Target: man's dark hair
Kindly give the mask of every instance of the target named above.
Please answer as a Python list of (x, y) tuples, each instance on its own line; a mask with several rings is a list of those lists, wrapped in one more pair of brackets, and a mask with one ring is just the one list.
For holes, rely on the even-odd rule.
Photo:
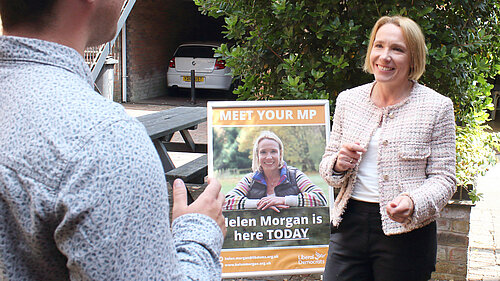
[(53, 7), (57, 0), (0, 0), (0, 15), (3, 27), (7, 30), (21, 24), (29, 24), (42, 27), (44, 26), (52, 11)]

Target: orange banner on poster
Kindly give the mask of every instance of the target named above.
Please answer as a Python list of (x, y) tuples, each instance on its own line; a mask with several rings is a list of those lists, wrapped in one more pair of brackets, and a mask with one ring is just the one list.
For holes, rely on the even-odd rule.
[(324, 246), (293, 248), (246, 250), (236, 250), (228, 251), (222, 250), (221, 257), (222, 269), (222, 273), (250, 272), (259, 271), (267, 271), (286, 270), (303, 269), (324, 268), (328, 250), (328, 245)]
[(277, 106), (255, 107), (237, 107), (215, 108), (212, 109), (212, 125), (217, 126), (232, 125), (230, 126), (247, 125), (279, 125), (292, 124), (296, 125), (303, 124), (325, 124), (325, 109), (324, 105), (308, 105), (304, 106)]

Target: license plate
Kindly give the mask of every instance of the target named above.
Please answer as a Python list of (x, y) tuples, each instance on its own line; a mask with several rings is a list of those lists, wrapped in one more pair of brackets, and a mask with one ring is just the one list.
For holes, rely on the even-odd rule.
[[(195, 82), (203, 82), (205, 78), (204, 76), (195, 76)], [(187, 82), (191, 82), (191, 76), (183, 76), (183, 81)]]

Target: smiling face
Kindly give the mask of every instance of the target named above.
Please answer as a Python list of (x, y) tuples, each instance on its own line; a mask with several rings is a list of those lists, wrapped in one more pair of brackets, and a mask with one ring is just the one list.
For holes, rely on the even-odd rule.
[(269, 139), (263, 139), (259, 142), (258, 149), (258, 157), (260, 166), (264, 172), (269, 172), (280, 168), (280, 163), (281, 153), (279, 145), (276, 141)]
[(405, 41), (401, 28), (393, 24), (389, 23), (381, 26), (377, 31), (370, 55), (370, 63), (375, 79), (378, 83), (397, 84), (405, 83), (408, 79), (410, 68), (410, 53)]

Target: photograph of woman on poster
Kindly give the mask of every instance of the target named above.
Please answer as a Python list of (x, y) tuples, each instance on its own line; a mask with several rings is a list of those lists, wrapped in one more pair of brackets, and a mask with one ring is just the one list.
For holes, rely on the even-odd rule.
[(284, 151), (284, 147), (280, 138), (274, 133), (270, 131), (262, 131), (254, 142), (252, 161), (252, 168), (253, 172), (246, 175), (239, 181), (235, 188), (230, 191), (226, 196), (224, 207), (228, 210), (243, 209), (257, 209), (264, 210), (269, 208), (279, 213), (281, 209), (292, 207), (303, 207), (326, 206), (327, 200), (322, 190), (318, 187), (302, 172), (296, 168), (287, 165), (283, 159)]

